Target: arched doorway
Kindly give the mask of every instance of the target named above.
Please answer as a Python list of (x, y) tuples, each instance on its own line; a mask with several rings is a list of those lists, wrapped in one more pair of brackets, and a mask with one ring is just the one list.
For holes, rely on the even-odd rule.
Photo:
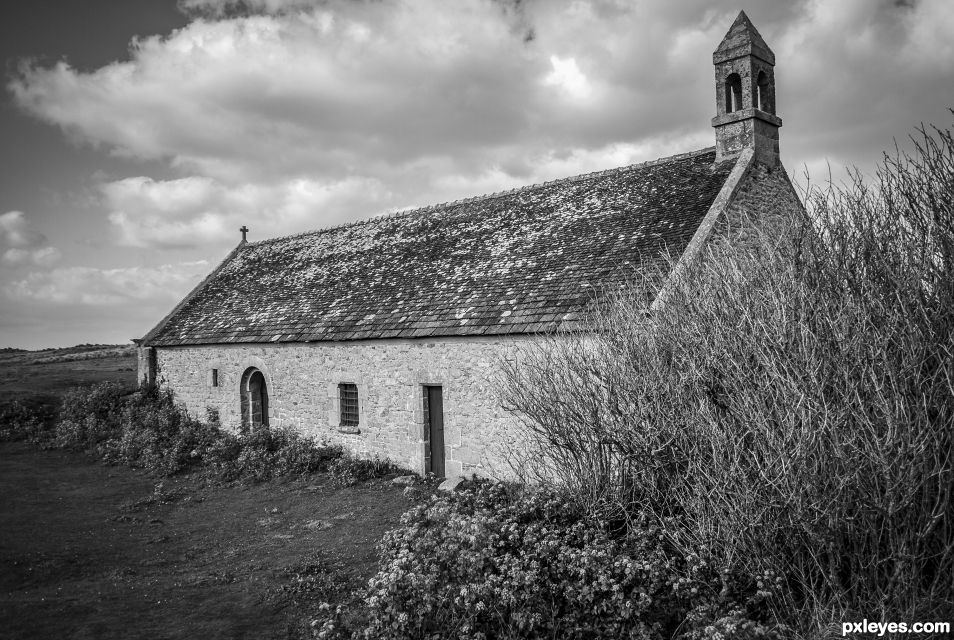
[(264, 374), (258, 369), (250, 366), (242, 375), (240, 388), (242, 423), (243, 431), (253, 431), (257, 429), (268, 427), (268, 409), (269, 405), (267, 385)]

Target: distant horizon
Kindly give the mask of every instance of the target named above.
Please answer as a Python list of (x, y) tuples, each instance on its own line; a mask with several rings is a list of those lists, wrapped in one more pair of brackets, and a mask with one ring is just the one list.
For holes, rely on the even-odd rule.
[(80, 343), (67, 346), (45, 347), (32, 349), (6, 346), (0, 346), (0, 352), (8, 351), (27, 352), (34, 352), (52, 350), (62, 350), (83, 347), (115, 347), (136, 346), (132, 340), (127, 343)]

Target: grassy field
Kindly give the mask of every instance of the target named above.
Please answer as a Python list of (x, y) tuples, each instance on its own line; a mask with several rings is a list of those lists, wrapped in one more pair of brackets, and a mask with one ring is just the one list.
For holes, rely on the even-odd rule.
[[(347, 603), (353, 589), (365, 583), (375, 570), (375, 544), (412, 502), (386, 478), (347, 487), (335, 486), (326, 474), (253, 485), (208, 484), (195, 475), (163, 478), (123, 467), (107, 467), (88, 455), (43, 449), (24, 443), (0, 443), (0, 638), (311, 638), (307, 622), (322, 602)], [(51, 352), (0, 353), (0, 390), (9, 398), (47, 402), (68, 387), (108, 380), (133, 384), (135, 362), (129, 355), (68, 361)]]
[(136, 357), (132, 347), (123, 347), (108, 345), (85, 345), (63, 349), (51, 349), (38, 351), (0, 350), (0, 396), (5, 400), (17, 399), (29, 402), (53, 402), (58, 396), (71, 387), (109, 381), (134, 386), (136, 382)]

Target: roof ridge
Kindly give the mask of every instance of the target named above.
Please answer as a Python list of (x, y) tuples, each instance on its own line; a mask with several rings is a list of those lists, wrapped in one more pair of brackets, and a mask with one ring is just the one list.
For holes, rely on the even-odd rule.
[(406, 217), (447, 206), (465, 204), (511, 195), (554, 183), (569, 183), (604, 176), (623, 171), (644, 168), (677, 161), (710, 153), (716, 149), (714, 145), (697, 150), (663, 157), (652, 160), (541, 182), (524, 185), (503, 191), (490, 193), (403, 210), (375, 214), (370, 217), (288, 235), (248, 242), (243, 246), (254, 246), (289, 240), (315, 234), (348, 228), (371, 223), (383, 219)]

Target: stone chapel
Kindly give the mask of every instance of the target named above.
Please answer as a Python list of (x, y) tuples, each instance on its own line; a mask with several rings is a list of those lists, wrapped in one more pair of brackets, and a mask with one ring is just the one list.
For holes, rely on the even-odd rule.
[(418, 472), (446, 476), (467, 475), (508, 476), (507, 454), (519, 424), (499, 406), (497, 368), (520, 344), (574, 326), (600, 293), (623, 283), (628, 273), (668, 252), (690, 261), (720, 227), (738, 216), (786, 215), (802, 206), (780, 161), (773, 53), (743, 11), (712, 55), (715, 69), (715, 146), (674, 156), (290, 236), (251, 242), (244, 239), (222, 262), (139, 342), (139, 379), (169, 387), (190, 413), (203, 418), (208, 407), (218, 411), (224, 427), (235, 430), (286, 428), (342, 445), (361, 457), (383, 456)]

